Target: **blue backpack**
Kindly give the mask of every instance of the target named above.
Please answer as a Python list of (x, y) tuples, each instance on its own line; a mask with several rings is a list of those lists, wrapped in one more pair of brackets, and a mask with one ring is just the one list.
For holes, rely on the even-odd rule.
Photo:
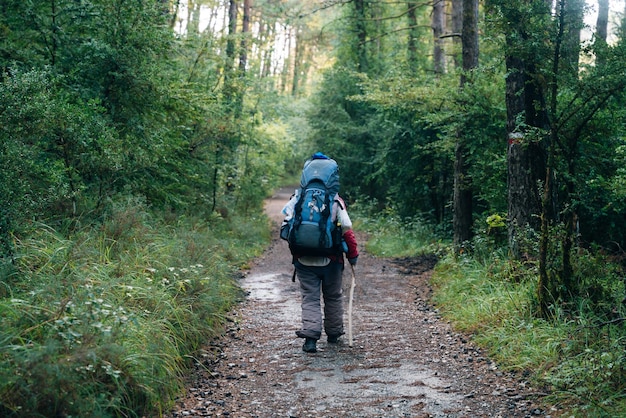
[(332, 220), (332, 208), (339, 190), (339, 175), (337, 162), (320, 153), (316, 153), (313, 157), (305, 163), (302, 173), (298, 198), (294, 210), (294, 214), (281, 236), (287, 239), (292, 254), (303, 256), (321, 256), (336, 255), (341, 253), (341, 226)]

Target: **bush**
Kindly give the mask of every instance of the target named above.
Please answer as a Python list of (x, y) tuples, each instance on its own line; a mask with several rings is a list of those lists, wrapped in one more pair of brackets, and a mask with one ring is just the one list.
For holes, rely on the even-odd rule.
[(570, 410), (583, 416), (622, 416), (626, 411), (626, 400), (624, 396), (626, 385), (626, 333), (623, 326), (626, 311), (622, 303), (625, 293), (623, 281), (619, 277), (619, 266), (605, 257), (593, 257), (581, 250), (576, 256), (576, 268), (579, 287), (587, 289), (573, 303), (552, 305), (552, 318), (548, 320), (535, 318), (537, 302), (536, 291), (538, 273), (533, 263), (521, 264), (512, 262), (506, 256), (495, 251), (489, 257), (481, 252), (481, 260), (468, 256), (445, 258), (438, 266), (434, 275), (435, 295), (434, 301), (445, 317), (453, 321), (457, 328), (473, 334), (476, 342), (487, 350), (502, 368), (526, 372), (537, 385), (548, 387), (553, 394), (545, 401), (565, 406)]
[(0, 416), (153, 416), (169, 406), (181, 389), (183, 376), (190, 364), (188, 359), (212, 337), (220, 333), (227, 311), (243, 296), (233, 277), (236, 269), (260, 252), (268, 237), (268, 223), (258, 219), (249, 220), (237, 219), (228, 224), (217, 218), (210, 220), (178, 218), (168, 223), (158, 214), (149, 211), (141, 199), (131, 198), (112, 204), (105, 221), (99, 226), (82, 228), (66, 236), (41, 224), (29, 238), (19, 241), (16, 246), (16, 269), (5, 286), (7, 297), (0, 301)]

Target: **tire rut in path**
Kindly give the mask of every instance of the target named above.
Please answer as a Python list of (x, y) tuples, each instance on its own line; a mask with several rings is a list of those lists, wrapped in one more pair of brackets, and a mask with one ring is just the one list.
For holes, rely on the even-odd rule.
[[(190, 379), (186, 396), (179, 400), (169, 417), (371, 417), (548, 417), (534, 402), (536, 392), (519, 376), (502, 372), (461, 334), (454, 332), (428, 302), (430, 292), (429, 281), (435, 261), (433, 257), (394, 260), (374, 258), (362, 250), (356, 270), (357, 282), (354, 299), (353, 325), (354, 345), (349, 348), (346, 335), (336, 344), (327, 344), (324, 335), (318, 343), (318, 353), (306, 354), (301, 349), (302, 341), (294, 335), (300, 324), (300, 298), (298, 284), (291, 281), (293, 268), (286, 243), (276, 239), (265, 253), (239, 281), (249, 296), (232, 314), (232, 325), (223, 337), (208, 346)], [(273, 217), (277, 234), (280, 209), (289, 195), (283, 190), (267, 203), (266, 209)], [(347, 268), (344, 274), (344, 291), (346, 306), (351, 273)]]

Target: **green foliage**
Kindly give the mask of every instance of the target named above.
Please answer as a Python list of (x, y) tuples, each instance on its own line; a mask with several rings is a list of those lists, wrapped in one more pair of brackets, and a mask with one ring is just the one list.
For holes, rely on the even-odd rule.
[(394, 257), (400, 257), (429, 254), (439, 254), (445, 250), (445, 243), (438, 239), (431, 224), (419, 218), (409, 219), (402, 219), (390, 212), (384, 214), (376, 213), (375, 208), (369, 207), (358, 201), (351, 209), (357, 220), (355, 226), (369, 235), (366, 245), (367, 251), (377, 256)]
[(309, 116), (309, 122), (312, 128), (311, 141), (317, 145), (317, 149), (329, 155), (338, 161), (340, 168), (342, 195), (349, 199), (359, 195), (366, 195), (373, 199), (385, 200), (384, 185), (377, 184), (374, 175), (377, 170), (378, 152), (384, 131), (381, 127), (382, 120), (375, 114), (374, 109), (364, 103), (352, 100), (351, 96), (361, 94), (359, 83), (360, 78), (358, 74), (343, 67), (326, 73), (321, 88), (313, 100), (315, 105)]
[(179, 392), (188, 366), (187, 357), (192, 355), (211, 337), (219, 334), (227, 312), (242, 295), (233, 277), (235, 267), (243, 265), (260, 251), (269, 238), (267, 221), (255, 218), (235, 218), (227, 224), (218, 217), (209, 221), (191, 218), (178, 218), (172, 222), (165, 222), (157, 213), (148, 211), (142, 198), (112, 202), (103, 225), (81, 229), (67, 238), (45, 225), (40, 225), (29, 238), (18, 243), (15, 248), (16, 270), (9, 276), (5, 291), (11, 296), (0, 300), (0, 409), (3, 416), (152, 416), (168, 407)]
[[(410, 217), (418, 213), (443, 226), (451, 216), (448, 203), (452, 195), (452, 175), (454, 146), (457, 136), (463, 134), (469, 146), (469, 159), (477, 211), (506, 211), (506, 180), (504, 116), (505, 110), (497, 86), (492, 81), (498, 74), (497, 70), (486, 69), (473, 75), (475, 82), (459, 92), (451, 76), (438, 81), (429, 77), (411, 77), (398, 73), (383, 80), (358, 77), (347, 72), (336, 71), (328, 74), (328, 86), (320, 96), (324, 98), (324, 110), (312, 117), (312, 126), (316, 128), (315, 139), (346, 156), (347, 168), (342, 170), (346, 177), (348, 190), (356, 190), (397, 211), (401, 216)], [(352, 168), (351, 162), (355, 158), (369, 163)], [(343, 105), (332, 110), (331, 104), (335, 101)], [(355, 128), (344, 134), (351, 125)], [(350, 114), (349, 109), (358, 109)], [(342, 115), (339, 109), (346, 109)]]
[(621, 268), (610, 260), (582, 252), (576, 259), (581, 287), (586, 288), (588, 292), (573, 302), (579, 306), (554, 306), (549, 321), (535, 318), (537, 269), (533, 264), (521, 265), (508, 260), (507, 255), (492, 251), (481, 261), (474, 257), (446, 258), (438, 264), (434, 280), (436, 289), (434, 301), (445, 316), (461, 330), (472, 333), (476, 342), (487, 350), (502, 368), (528, 373), (537, 384), (551, 387), (552, 393), (547, 402), (563, 405), (573, 412), (589, 416), (621, 416), (626, 407), (623, 396), (625, 371), (624, 354), (626, 336), (622, 325), (626, 312), (622, 303), (625, 291)]

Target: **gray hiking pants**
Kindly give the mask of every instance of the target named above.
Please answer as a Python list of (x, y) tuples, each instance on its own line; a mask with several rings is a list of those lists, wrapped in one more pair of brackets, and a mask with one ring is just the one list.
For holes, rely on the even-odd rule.
[[(328, 266), (306, 266), (296, 261), (295, 266), (300, 285), (302, 300), (302, 329), (295, 332), (299, 337), (304, 338), (309, 337), (317, 340), (321, 337), (322, 325), (327, 336), (339, 336), (343, 334), (343, 305), (342, 284), (343, 264), (331, 261)], [(322, 323), (322, 314), (321, 295), (323, 295), (323, 302), (324, 318)]]

